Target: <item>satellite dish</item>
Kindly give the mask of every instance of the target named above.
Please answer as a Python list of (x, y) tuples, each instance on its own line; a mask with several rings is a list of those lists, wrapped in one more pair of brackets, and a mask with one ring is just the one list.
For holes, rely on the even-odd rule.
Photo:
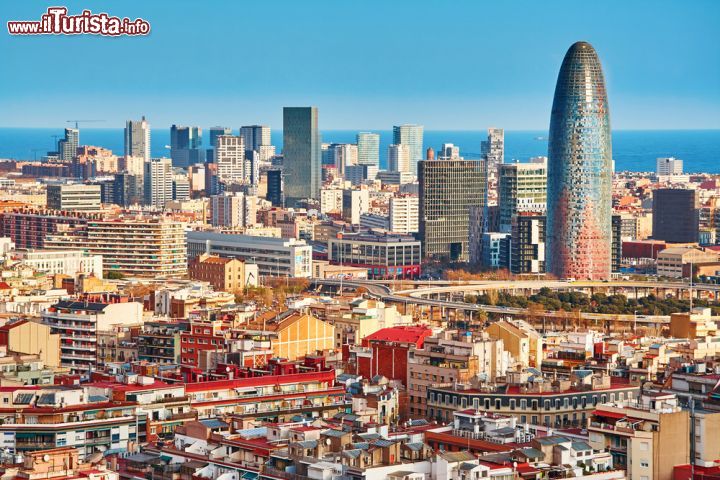
[(50, 455), (49, 454), (45, 454), (44, 456), (43, 454), (43, 461), (45, 462), (49, 462), (50, 458)]

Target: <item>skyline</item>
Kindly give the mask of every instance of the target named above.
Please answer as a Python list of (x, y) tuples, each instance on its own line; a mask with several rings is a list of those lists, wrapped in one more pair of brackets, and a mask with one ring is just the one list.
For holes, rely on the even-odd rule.
[[(566, 2), (556, 3), (554, 10), (531, 2), (514, 2), (510, 5), (476, 5), (470, 2), (455, 2), (455, 15), (446, 20), (454, 27), (438, 33), (432, 28), (444, 7), (434, 4), (369, 2), (359, 11), (321, 1), (299, 5), (281, 1), (284, 17), (273, 14), (278, 5), (216, 4), (216, 8), (193, 8), (193, 15), (184, 15), (194, 4), (186, 2), (144, 4), (134, 1), (87, 5), (76, 1), (66, 3), (71, 13), (85, 8), (149, 20), (153, 29), (148, 37), (125, 38), (69, 37), (1, 37), (8, 71), (19, 73), (0, 80), (5, 97), (0, 127), (54, 127), (71, 118), (100, 118), (108, 128), (144, 114), (155, 126), (259, 123), (280, 126), (283, 106), (314, 105), (320, 109), (320, 130), (376, 130), (403, 123), (423, 124), (427, 130), (482, 130), (493, 125), (512, 130), (547, 130), (556, 73), (567, 45), (584, 39), (594, 45), (603, 60), (610, 95), (613, 99), (613, 126), (619, 130), (720, 129), (720, 59), (704, 52), (715, 40), (720, 7), (716, 2), (635, 2), (631, 5), (600, 5), (595, 9), (593, 22), (587, 22)], [(79, 75), (48, 75), (49, 62), (27, 63), (27, 58), (61, 59), (71, 51), (79, 60)], [(3, 21), (37, 18), (48, 5), (17, 3), (4, 8)], [(235, 34), (225, 28), (239, 17), (264, 20), (244, 22)], [(133, 62), (129, 71), (119, 59)], [(299, 31), (317, 21), (318, 28)], [(513, 17), (515, 9), (527, 14)], [(372, 37), (363, 33), (372, 27)], [(409, 20), (400, 25), (396, 18)]]

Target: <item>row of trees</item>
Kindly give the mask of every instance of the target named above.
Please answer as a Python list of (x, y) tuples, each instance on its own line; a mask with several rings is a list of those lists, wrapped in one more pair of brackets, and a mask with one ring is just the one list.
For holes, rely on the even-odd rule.
[[(465, 298), (467, 302), (487, 305), (504, 306), (537, 310), (560, 311), (576, 311), (606, 314), (632, 314), (636, 312), (640, 315), (667, 315), (678, 312), (688, 311), (690, 307), (689, 301), (673, 297), (667, 298), (661, 298), (651, 295), (637, 299), (629, 299), (624, 295), (606, 295), (602, 293), (596, 293), (591, 296), (578, 292), (570, 292), (554, 291), (548, 288), (542, 288), (538, 293), (527, 297), (523, 296), (515, 296), (504, 292), (492, 291), (487, 294), (477, 295), (470, 295)], [(720, 314), (720, 306), (701, 299), (693, 300), (693, 306), (711, 307), (715, 315)]]
[(264, 307), (270, 307), (274, 305), (283, 305), (288, 296), (296, 295), (306, 290), (309, 286), (309, 280), (304, 278), (288, 278), (270, 277), (265, 281), (265, 285), (254, 287), (248, 287), (242, 291), (235, 292), (235, 299), (237, 303), (249, 302), (252, 301)]

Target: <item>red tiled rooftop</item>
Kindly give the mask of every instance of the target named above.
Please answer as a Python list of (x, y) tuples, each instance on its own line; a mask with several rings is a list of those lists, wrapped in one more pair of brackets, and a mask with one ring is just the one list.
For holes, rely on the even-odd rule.
[(426, 337), (431, 335), (433, 333), (429, 328), (421, 326), (400, 326), (396, 327), (383, 328), (372, 334), (365, 337), (364, 341), (382, 341), (389, 342), (410, 343), (417, 344), (422, 342)]

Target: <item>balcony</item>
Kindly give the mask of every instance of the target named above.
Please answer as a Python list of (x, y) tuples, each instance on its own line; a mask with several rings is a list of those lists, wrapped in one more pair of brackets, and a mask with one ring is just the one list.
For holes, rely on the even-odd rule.
[(90, 445), (107, 444), (111, 443), (111, 438), (108, 434), (108, 436), (103, 436), (91, 438), (86, 438), (85, 441), (85, 445)]
[[(93, 355), (87, 355), (71, 353), (61, 353), (61, 359), (66, 360), (79, 360), (90, 361), (95, 362), (97, 358)], [(79, 365), (82, 366), (84, 365)]]
[(172, 415), (167, 418), (166, 417), (166, 421), (193, 420), (196, 419), (197, 415), (196, 412), (185, 412), (181, 413), (177, 413)]
[(49, 321), (45, 321), (44, 324), (56, 329), (63, 331), (68, 331), (66, 330), (75, 331), (80, 331), (95, 332), (96, 328), (94, 324), (92, 326), (88, 324), (75, 325), (71, 324), (62, 323)]
[(56, 447), (55, 441), (43, 441), (21, 442), (17, 441), (16, 444), (16, 449), (31, 450), (50, 449)]
[(190, 398), (187, 394), (186, 396), (174, 397), (162, 398), (153, 400), (149, 402), (145, 402), (145, 404), (164, 404), (173, 403), (188, 402)]
[(638, 430), (628, 427), (614, 425), (597, 422), (590, 422), (590, 430), (598, 430), (628, 435), (634, 435)]

